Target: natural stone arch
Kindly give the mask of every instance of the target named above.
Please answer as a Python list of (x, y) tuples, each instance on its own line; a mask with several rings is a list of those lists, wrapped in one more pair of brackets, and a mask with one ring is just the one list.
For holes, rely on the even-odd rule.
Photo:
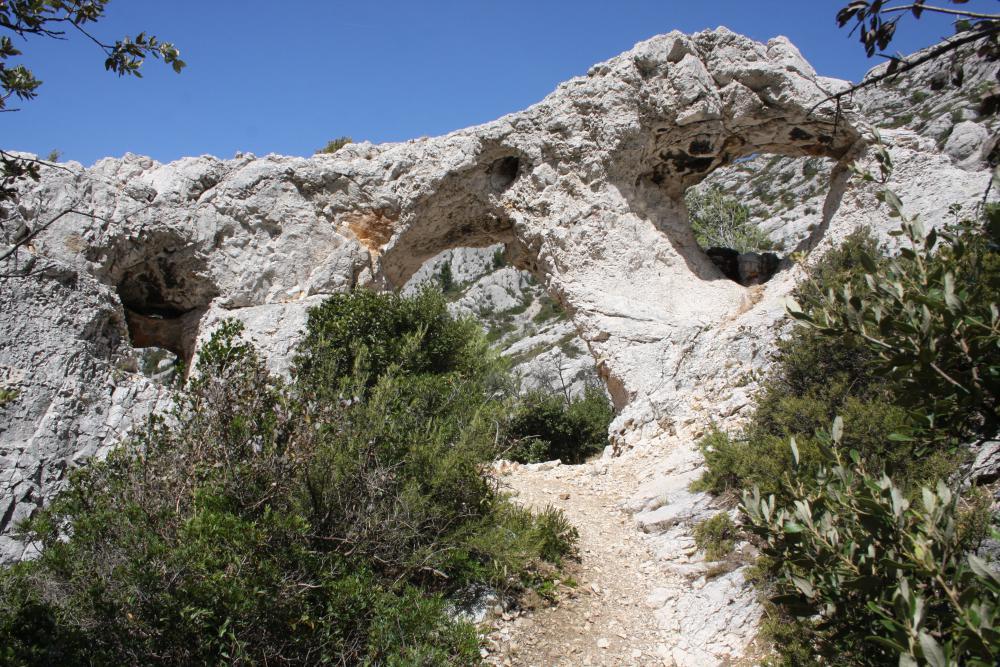
[[(752, 297), (745, 289), (726, 280), (693, 239), (682, 194), (713, 170), (753, 153), (844, 158), (860, 143), (858, 129), (831, 103), (823, 104), (833, 85), (822, 81), (786, 40), (778, 39), (765, 46), (722, 30), (689, 37), (673, 33), (639, 45), (630, 53), (593, 68), (586, 79), (570, 81), (543, 102), (513, 119), (477, 128), (460, 169), (453, 170), (402, 206), (387, 242), (375, 250), (376, 272), (391, 286), (410, 274), (421, 261), (451, 247), (506, 242), (514, 264), (533, 272), (570, 313), (595, 356), (618, 407), (665, 392), (671, 370), (684, 362), (682, 350), (695, 338), (749, 306)], [(498, 189), (490, 175), (500, 160), (511, 160), (517, 154), (517, 167)], [(845, 170), (836, 170), (824, 221), (835, 213)], [(608, 96), (607, 78), (630, 90), (628, 95)]]
[[(65, 208), (87, 211), (88, 216), (64, 216), (33, 238), (30, 253), (76, 280), (123, 319), (130, 310), (133, 344), (171, 345), (187, 357), (223, 318), (239, 318), (275, 371), (286, 372), (308, 309), (330, 295), (360, 286), (390, 288), (400, 285), (425, 259), (449, 247), (506, 243), (511, 263), (532, 272), (568, 311), (622, 412), (614, 428), (617, 437), (643, 437), (669, 432), (693, 410), (690, 383), (719, 388), (736, 372), (700, 361), (733, 345), (733, 326), (752, 317), (759, 294), (726, 280), (695, 244), (680, 194), (710, 170), (754, 151), (823, 155), (843, 160), (859, 140), (854, 120), (823, 101), (838, 84), (820, 79), (785, 39), (762, 44), (722, 29), (689, 36), (673, 33), (652, 39), (564, 84), (536, 105), (488, 124), (437, 137), (377, 146), (362, 142), (309, 158), (239, 155), (229, 161), (205, 156), (163, 164), (135, 155), (46, 171), (23, 200), (46, 204), (16, 212), (30, 228)], [(87, 344), (71, 366), (61, 356), (32, 354), (40, 338), (60, 339), (70, 326), (47, 318), (44, 309), (76, 312), (85, 300), (67, 295), (50, 304), (32, 298), (29, 289), (7, 285), (0, 339), (16, 341), (0, 351), (0, 366), (15, 367), (20, 378), (56, 378), (72, 392), (93, 391), (95, 398), (50, 420), (44, 391), (27, 382), (18, 400), (25, 425), (14, 446), (24, 454), (25, 480), (48, 479), (47, 473), (117, 443), (131, 426), (131, 415), (161, 405), (159, 389), (129, 372), (128, 345), (99, 355), (94, 328), (81, 325), (75, 337)], [(18, 336), (16, 323), (39, 322), (33, 341)], [(166, 265), (183, 290), (158, 284)], [(52, 494), (39, 482), (24, 481), (38, 499)]]
[[(619, 445), (682, 433), (690, 436), (711, 418), (728, 420), (750, 402), (735, 380), (752, 366), (760, 369), (783, 318), (782, 297), (792, 289), (794, 271), (783, 272), (765, 286), (746, 288), (725, 279), (695, 243), (680, 194), (711, 170), (753, 152), (826, 156), (841, 163), (833, 175), (821, 223), (799, 249), (809, 249), (825, 235), (837, 238), (858, 223), (889, 225), (869, 188), (851, 188), (848, 206), (837, 211), (848, 173), (841, 166), (863, 149), (857, 119), (825, 99), (844, 83), (821, 78), (782, 37), (762, 44), (721, 29), (690, 36), (674, 33), (651, 39), (573, 79), (527, 110), (441, 137), (378, 145), (362, 142), (308, 158), (239, 154), (229, 161), (205, 156), (161, 164), (140, 155), (102, 160), (88, 168), (69, 161), (30, 184), (8, 221), (41, 231), (7, 260), (39, 269), (33, 279), (0, 285), (0, 377), (17, 383), (18, 399), (7, 407), (17, 425), (0, 433), (0, 445), (10, 452), (0, 495), (4, 515), (19, 518), (55, 491), (66, 469), (120, 442), (144, 415), (170, 404), (163, 388), (139, 374), (123, 327), (130, 309), (132, 342), (196, 349), (222, 319), (237, 318), (274, 372), (287, 372), (309, 310), (332, 294), (363, 286), (392, 288), (426, 258), (448, 247), (504, 242), (510, 262), (533, 273), (569, 312), (621, 410), (612, 432)], [(893, 160), (914, 209), (945, 219), (938, 191), (969, 205), (980, 200), (990, 175), (961, 171), (927, 144), (900, 131)], [(0, 556), (20, 553), (0, 527)], [(178, 285), (158, 284), (170, 272)], [(165, 314), (177, 330), (165, 331)]]
[(415, 201), (402, 215), (388, 243), (373, 250), (378, 256), (379, 272), (392, 288), (400, 288), (427, 261), (443, 251), (462, 247), (479, 248), (501, 243), (510, 245), (515, 239), (512, 221), (504, 207), (502, 197), (524, 171), (530, 170), (530, 162), (514, 149), (499, 145), (481, 148), (469, 166), (447, 174), (435, 184), (427, 195)]

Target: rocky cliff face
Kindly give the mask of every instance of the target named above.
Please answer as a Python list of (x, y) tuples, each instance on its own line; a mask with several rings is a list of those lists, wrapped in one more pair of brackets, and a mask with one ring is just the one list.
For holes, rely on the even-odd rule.
[[(844, 83), (819, 77), (786, 39), (761, 44), (722, 29), (688, 36), (677, 33), (656, 37), (564, 84), (537, 105), (491, 123), (440, 137), (387, 145), (351, 144), (333, 154), (305, 158), (241, 155), (226, 161), (203, 155), (164, 165), (138, 155), (47, 170), (40, 183), (29, 188), (5, 224), (44, 230), (5, 262), (2, 273), (27, 275), (0, 281), (0, 381), (6, 389), (0, 439), (0, 555), (19, 559), (24, 547), (6, 536), (12, 525), (57, 491), (68, 468), (106, 450), (167, 400), (161, 384), (138, 371), (156, 364), (136, 348), (168, 349), (188, 362), (220, 319), (239, 318), (277, 372), (285, 371), (308, 309), (328, 295), (357, 287), (402, 288), (430, 259), (455, 248), (490, 248), (483, 254), (447, 258), (460, 285), (455, 307), (491, 317), (496, 337), (529, 362), (560, 347), (566, 374), (583, 378), (587, 366), (572, 334), (578, 334), (620, 412), (610, 435), (618, 451), (641, 444), (686, 442), (711, 420), (737, 419), (750, 403), (753, 373), (766, 365), (769, 346), (783, 323), (783, 301), (798, 271), (785, 265), (771, 282), (747, 288), (725, 278), (694, 240), (683, 199), (686, 190), (710, 178), (750, 184), (761, 161), (781, 156), (818, 166), (807, 175), (812, 201), (765, 213), (767, 229), (785, 241), (785, 254), (837, 240), (859, 224), (890, 225), (869, 188), (848, 182), (844, 162), (864, 156), (863, 121), (856, 111), (822, 102)], [(894, 185), (913, 210), (941, 216), (952, 202), (970, 205), (982, 196), (989, 178), (968, 155), (960, 167), (938, 150), (937, 139), (902, 129), (887, 132), (897, 166)], [(493, 255), (505, 247), (491, 280), (483, 282), (457, 265)], [(543, 343), (519, 347), (504, 328), (531, 320)]]

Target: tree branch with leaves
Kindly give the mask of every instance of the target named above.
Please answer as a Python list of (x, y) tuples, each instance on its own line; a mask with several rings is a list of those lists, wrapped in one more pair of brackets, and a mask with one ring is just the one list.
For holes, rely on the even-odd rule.
[[(12, 101), (29, 101), (35, 98), (42, 83), (26, 64), (13, 61), (23, 55), (20, 45), (36, 38), (64, 40), (76, 33), (95, 43), (105, 55), (104, 68), (121, 76), (142, 77), (141, 67), (147, 58), (161, 59), (179, 74), (186, 65), (175, 46), (143, 31), (133, 37), (125, 36), (113, 42), (104, 41), (91, 32), (90, 27), (104, 17), (109, 0), (0, 0), (0, 112), (13, 112), (21, 109), (9, 107)], [(0, 149), (0, 204), (18, 201), (20, 184), (29, 179), (38, 181), (42, 168), (57, 168), (53, 161), (43, 160)], [(16, 249), (30, 240), (29, 234), (5, 249), (0, 261), (11, 256)], [(0, 225), (8, 219), (8, 215), (2, 214)]]

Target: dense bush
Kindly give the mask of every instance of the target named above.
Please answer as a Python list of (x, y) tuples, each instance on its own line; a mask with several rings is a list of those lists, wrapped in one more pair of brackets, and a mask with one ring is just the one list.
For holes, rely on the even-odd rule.
[(608, 426), (613, 416), (612, 408), (603, 391), (599, 387), (588, 386), (581, 397), (571, 398), (539, 390), (529, 392), (522, 396), (508, 425), (510, 443), (510, 450), (504, 455), (512, 460), (527, 463), (559, 459), (566, 463), (580, 463), (590, 456), (600, 453), (607, 444)]
[(901, 202), (888, 190), (882, 196), (896, 216), (904, 218), (897, 234), (907, 240), (899, 254), (880, 264), (868, 253), (859, 256), (865, 267), (865, 283), (859, 288), (832, 289), (820, 299), (809, 299), (802, 310), (791, 312), (828, 336), (854, 336), (877, 360), (875, 371), (888, 374), (898, 388), (896, 399), (926, 420), (926, 426), (958, 437), (993, 436), (1000, 427), (1000, 320), (996, 299), (1000, 291), (1000, 257), (995, 250), (1000, 239), (1000, 214), (992, 207), (987, 221), (967, 221), (938, 230), (903, 216)]
[(730, 248), (741, 253), (774, 249), (774, 243), (757, 227), (750, 220), (750, 212), (747, 207), (718, 188), (710, 188), (703, 192), (691, 187), (684, 198), (696, 239), (702, 248), (719, 247)]
[(721, 512), (698, 523), (693, 530), (693, 536), (697, 547), (705, 552), (706, 560), (721, 560), (731, 555), (734, 547), (737, 534), (737, 528), (726, 512)]
[(335, 295), (311, 311), (308, 326), (295, 361), (298, 383), (324, 398), (341, 398), (339, 379), (358, 373), (368, 376), (366, 384), (373, 385), (392, 364), (399, 365), (402, 373), (413, 376), (447, 376), (481, 380), (489, 377), (501, 381), (502, 364), (479, 333), (479, 325), (472, 320), (452, 318), (441, 292), (427, 289), (412, 297), (361, 290), (349, 295)]
[[(995, 623), (1000, 613), (1000, 586), (995, 567), (975, 557), (975, 550), (993, 522), (990, 503), (974, 492), (960, 494), (952, 489), (965, 441), (997, 433), (997, 383), (1000, 367), (998, 224), (992, 220), (967, 221), (934, 232), (903, 216), (899, 201), (887, 190), (881, 197), (902, 220), (900, 235), (906, 243), (897, 256), (884, 257), (870, 237), (856, 235), (817, 266), (797, 293), (792, 312), (802, 322), (780, 346), (775, 366), (764, 382), (755, 413), (746, 429), (732, 436), (715, 429), (702, 442), (708, 469), (699, 486), (715, 491), (744, 490), (743, 510), (764, 554), (753, 577), (771, 595), (770, 627), (783, 666), (815, 662), (860, 665), (993, 665), (1000, 655)], [(831, 436), (823, 427), (835, 423)]]
[(792, 646), (800, 651), (803, 638), (812, 651), (834, 664), (869, 665), (995, 665), (1000, 658), (1000, 575), (974, 554), (982, 532), (963, 530), (956, 494), (940, 481), (934, 489), (922, 487), (919, 500), (912, 500), (885, 475), (870, 474), (856, 451), (849, 463), (840, 459), (842, 421), (836, 420), (833, 430), (834, 463), (815, 474), (794, 474), (789, 483), (793, 504), (776, 505), (774, 496), (762, 498), (758, 490), (745, 494), (742, 506), (753, 530), (760, 536), (767, 561), (777, 566), (772, 602), (799, 619), (796, 627), (802, 634)]
[[(337, 298), (312, 311), (294, 382), (288, 386), (268, 375), (251, 347), (239, 341), (239, 326), (227, 322), (201, 351), (197, 371), (171, 417), (153, 422), (145, 434), (100, 462), (74, 473), (67, 491), (23, 526), (24, 537), (40, 549), (39, 557), (0, 572), (0, 664), (365, 664), (405, 665), (472, 664), (479, 660), (475, 630), (455, 619), (449, 599), (484, 584), (503, 592), (542, 582), (549, 567), (571, 553), (575, 532), (554, 509), (536, 516), (506, 500), (486, 472), (496, 452), (496, 362), (477, 329), (443, 316), (440, 298), (426, 295), (410, 300), (361, 293)], [(334, 344), (349, 332), (366, 344), (347, 353)], [(370, 322), (360, 316), (383, 306)]]
[[(911, 415), (897, 403), (897, 389), (878, 368), (876, 355), (855, 336), (845, 335), (832, 339), (828, 333), (800, 325), (777, 345), (774, 362), (761, 387), (754, 415), (743, 432), (731, 435), (714, 428), (699, 443), (706, 460), (706, 472), (695, 487), (717, 493), (756, 487), (764, 494), (781, 493), (784, 474), (792, 465), (788, 439), (796, 436), (802, 467), (813, 471), (828, 458), (814, 434), (827, 427), (838, 414), (845, 418), (845, 446), (859, 451), (874, 464), (883, 465), (905, 477), (930, 475), (932, 465), (948, 468), (948, 464), (912, 456), (915, 448), (889, 438), (912, 431)], [(849, 236), (842, 245), (831, 251), (809, 269), (808, 277), (795, 292), (802, 303), (821, 298), (826, 286), (862, 285), (864, 278), (861, 256), (878, 256), (879, 244), (869, 231), (863, 229)]]
[(341, 148), (348, 144), (353, 143), (353, 139), (348, 136), (343, 136), (328, 141), (324, 147), (316, 151), (317, 154), (332, 154)]

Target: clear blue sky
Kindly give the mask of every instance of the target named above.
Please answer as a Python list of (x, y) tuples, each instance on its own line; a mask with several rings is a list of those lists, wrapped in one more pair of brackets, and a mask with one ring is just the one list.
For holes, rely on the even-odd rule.
[[(761, 40), (780, 34), (790, 37), (821, 74), (857, 80), (871, 65), (856, 40), (837, 28), (833, 17), (846, 0), (638, 0), (631, 1), (453, 0), (340, 2), (333, 0), (116, 0), (109, 5), (107, 18), (91, 29), (106, 41), (144, 29), (176, 43), (189, 67), (179, 76), (155, 60), (145, 63), (143, 79), (121, 79), (103, 70), (103, 56), (95, 45), (72, 34), (67, 41), (32, 40), (20, 45), (25, 61), (44, 83), (36, 100), (17, 105), (24, 110), (0, 115), (3, 147), (45, 154), (53, 148), (84, 164), (131, 151), (166, 161), (187, 155), (212, 154), (229, 158), (236, 151), (306, 155), (340, 134), (380, 142), (440, 134), (493, 119), (537, 102), (561, 82), (651, 36), (676, 29), (688, 32), (723, 25)], [(926, 17), (903, 25), (894, 48), (909, 52), (953, 32), (945, 19)], [(974, 0), (965, 7), (997, 10), (997, 0)]]

